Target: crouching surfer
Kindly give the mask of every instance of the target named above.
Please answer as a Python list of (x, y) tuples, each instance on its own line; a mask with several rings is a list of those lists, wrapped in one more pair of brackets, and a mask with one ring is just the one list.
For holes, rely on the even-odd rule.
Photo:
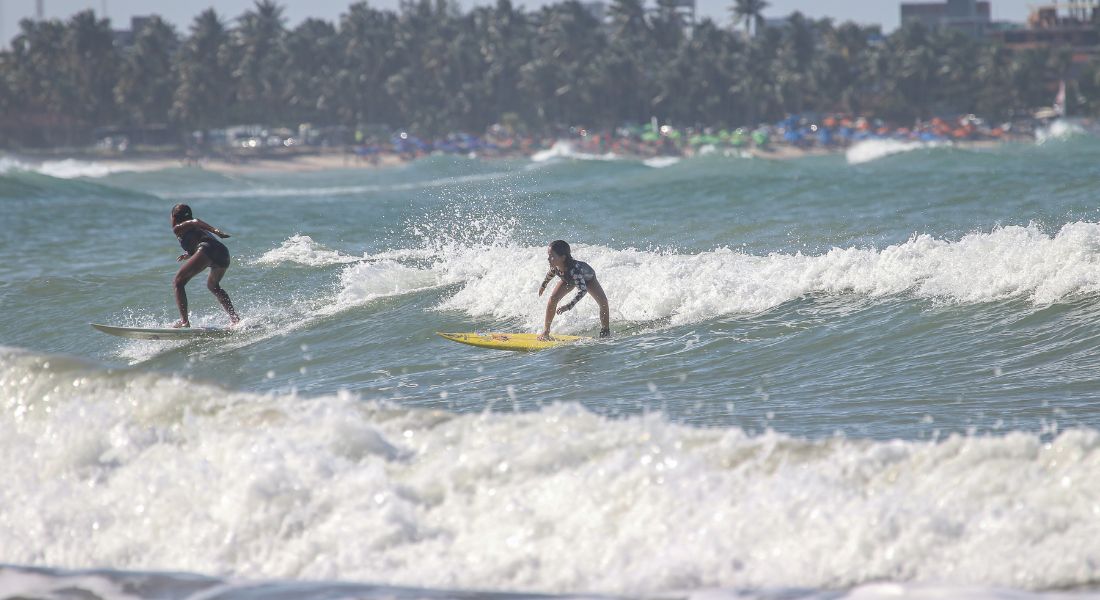
[[(538, 294), (542, 295), (550, 281), (556, 277), (560, 278), (547, 303), (543, 330), (539, 336), (540, 340), (550, 340), (550, 328), (555, 315), (571, 310), (586, 294), (590, 294), (599, 306), (601, 326), (600, 337), (610, 336), (608, 299), (596, 276), (594, 269), (589, 264), (572, 258), (569, 244), (561, 239), (551, 242), (547, 250), (550, 269), (540, 287)], [(565, 305), (558, 307), (559, 301), (573, 289), (577, 290), (575, 296)]]

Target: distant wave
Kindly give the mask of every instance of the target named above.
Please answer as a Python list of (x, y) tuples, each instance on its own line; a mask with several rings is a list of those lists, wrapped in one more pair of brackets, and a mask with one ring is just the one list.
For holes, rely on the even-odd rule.
[(1084, 127), (1074, 121), (1065, 119), (1059, 119), (1054, 121), (1049, 126), (1037, 128), (1035, 132), (1036, 142), (1040, 145), (1051, 142), (1064, 140), (1084, 135), (1087, 133)]
[(531, 160), (536, 163), (546, 162), (556, 159), (563, 159), (597, 161), (612, 161), (622, 159), (618, 155), (609, 152), (604, 154), (595, 154), (582, 152), (575, 150), (573, 144), (567, 141), (561, 140), (554, 143), (551, 148), (534, 153), (531, 157)]
[(863, 140), (852, 145), (846, 152), (846, 159), (849, 164), (861, 164), (873, 161), (889, 156), (918, 150), (949, 146), (949, 142), (929, 142), (902, 140), (883, 139), (879, 140)]
[(659, 169), (668, 167), (676, 164), (681, 161), (681, 157), (669, 156), (664, 156), (662, 157), (653, 157), (643, 160), (643, 164), (648, 167)]
[(112, 186), (102, 182), (101, 178), (77, 176), (66, 178), (48, 174), (39, 170), (37, 166), (33, 166), (0, 157), (0, 198), (46, 198), (79, 196), (84, 197), (144, 197), (148, 195), (135, 190)]
[(0, 173), (5, 173), (23, 171), (36, 173), (62, 179), (85, 178), (100, 178), (114, 173), (147, 171), (162, 169), (162, 165), (136, 163), (120, 161), (85, 161), (73, 159), (51, 160), (33, 163), (6, 157), (0, 157)]
[[(0, 452), (34, 460), (7, 460), (1, 466), (0, 563), (27, 565), (179, 570), (254, 579), (345, 580), (439, 588), (636, 594), (694, 589), (843, 589), (867, 584), (868, 598), (927, 584), (1040, 590), (1091, 586), (1096, 576), (1086, 557), (1100, 555), (1093, 498), (1100, 497), (1100, 432), (1070, 429), (1052, 438), (1019, 431), (997, 436), (954, 436), (938, 441), (805, 440), (771, 432), (751, 436), (736, 428), (697, 428), (669, 423), (658, 414), (621, 419), (601, 417), (569, 403), (530, 413), (457, 414), (367, 402), (349, 393), (307, 398), (294, 394), (246, 394), (163, 374), (111, 370), (58, 357), (0, 348)], [(907, 586), (875, 587), (885, 581), (907, 582)]]
[(157, 195), (164, 198), (209, 199), (263, 197), (314, 197), (347, 196), (383, 192), (405, 191), (432, 188), (444, 188), (466, 183), (489, 181), (509, 176), (510, 172), (490, 172), (458, 176), (437, 178), (428, 180), (378, 184), (300, 188), (286, 187), (262, 187), (243, 189), (212, 191), (178, 192), (162, 192)]

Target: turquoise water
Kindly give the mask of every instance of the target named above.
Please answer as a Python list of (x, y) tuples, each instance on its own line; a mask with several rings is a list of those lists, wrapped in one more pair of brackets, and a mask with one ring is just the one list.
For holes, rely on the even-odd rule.
[[(1071, 136), (992, 148), (864, 146), (859, 153), (781, 161), (711, 155), (660, 166), (567, 153), (540, 161), (431, 157), (394, 169), (228, 176), (194, 169), (127, 171), (125, 165), (31, 165), (8, 159), (0, 183), (8, 234), (0, 240), (0, 446), (11, 460), (0, 471), (0, 563), (57, 569), (168, 570), (255, 580), (351, 581), (450, 590), (628, 594), (719, 589), (729, 594), (890, 595), (874, 584), (885, 581), (947, 597), (999, 595), (999, 590), (1091, 589), (1100, 575), (1099, 434), (1100, 212), (1096, 138)], [(90, 329), (88, 322), (162, 327), (176, 318), (170, 287), (179, 249), (169, 229), (169, 208), (186, 201), (199, 217), (229, 232), (233, 264), (222, 283), (251, 327), (228, 340), (178, 343), (121, 341)], [(576, 257), (593, 265), (610, 299), (613, 338), (533, 354), (493, 353), (443, 341), (435, 331), (536, 331), (542, 321), (546, 242), (569, 239)], [(554, 322), (557, 333), (593, 335), (599, 330), (596, 304), (588, 299)], [(195, 325), (222, 325), (226, 318), (199, 277), (188, 288)], [(26, 573), (4, 580), (21, 590)]]

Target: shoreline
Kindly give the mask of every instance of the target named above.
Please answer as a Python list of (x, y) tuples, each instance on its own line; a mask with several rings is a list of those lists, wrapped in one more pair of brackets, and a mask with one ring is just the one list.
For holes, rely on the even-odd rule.
[[(179, 151), (139, 149), (126, 154), (72, 149), (58, 149), (46, 151), (14, 153), (0, 156), (24, 163), (51, 167), (41, 172), (63, 178), (50, 170), (63, 171), (67, 163), (92, 163), (103, 167), (102, 175), (120, 172), (142, 172), (184, 168), (194, 168), (226, 175), (250, 175), (280, 173), (300, 173), (342, 170), (370, 170), (397, 167), (434, 154), (424, 153), (413, 156), (405, 156), (394, 153), (379, 153), (368, 159), (355, 154), (350, 150), (256, 154), (214, 155), (195, 157)], [(726, 153), (727, 157), (734, 153), (749, 159), (784, 161), (846, 154), (863, 141), (847, 146), (819, 147), (799, 147), (783, 143), (775, 143), (766, 148), (720, 149), (715, 154)], [(965, 149), (988, 149), (1032, 141), (1022, 138), (997, 140), (969, 140), (949, 142), (943, 145)], [(689, 153), (681, 155), (617, 155), (619, 159), (643, 161), (665, 158), (684, 160), (708, 155)], [(537, 153), (509, 153), (476, 156), (484, 160), (517, 159), (531, 160)], [(577, 150), (573, 155), (567, 153), (555, 155), (563, 160), (583, 160), (587, 155)], [(878, 141), (917, 145), (922, 142), (884, 139)], [(573, 140), (559, 140), (556, 144), (577, 145)]]

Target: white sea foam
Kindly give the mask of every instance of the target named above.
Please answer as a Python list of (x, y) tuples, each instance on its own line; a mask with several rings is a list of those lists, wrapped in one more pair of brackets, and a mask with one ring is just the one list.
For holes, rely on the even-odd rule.
[[(753, 255), (724, 247), (695, 254), (577, 245), (574, 254), (594, 267), (610, 301), (613, 321), (642, 324), (662, 321), (678, 326), (730, 315), (759, 313), (809, 294), (851, 295), (872, 298), (904, 294), (939, 302), (971, 304), (1020, 298), (1041, 306), (1100, 290), (1100, 224), (1082, 222), (1067, 224), (1051, 236), (1036, 226), (1012, 226), (969, 234), (954, 242), (921, 235), (885, 248), (836, 248), (818, 255), (790, 254)], [(278, 328), (260, 328), (240, 343), (254, 343), (258, 336), (276, 335), (326, 317), (382, 299), (448, 286), (456, 286), (435, 308), (498, 321), (517, 321), (530, 332), (541, 327), (547, 295), (537, 295), (538, 286), (547, 270), (544, 247), (518, 246), (469, 229), (470, 241), (443, 240), (432, 230), (433, 247), (394, 250), (354, 257), (323, 248), (306, 235), (294, 236), (256, 261), (265, 264), (346, 265), (339, 270), (331, 290), (253, 312), (264, 315), (265, 323), (279, 323)], [(587, 299), (555, 320), (555, 330), (565, 333), (589, 331), (599, 326), (597, 305)], [(129, 341), (123, 348), (123, 357), (137, 363), (164, 350), (164, 345)], [(220, 324), (225, 316), (215, 308), (194, 317), (196, 323)], [(155, 326), (146, 314), (128, 325)], [(507, 229), (511, 224), (494, 221), (485, 227)]]
[[(320, 319), (362, 306), (381, 299), (422, 291), (455, 282), (441, 271), (415, 266), (428, 260), (436, 254), (425, 249), (397, 250), (359, 257), (350, 256), (323, 247), (307, 235), (296, 234), (257, 259), (254, 263), (264, 265), (299, 264), (311, 266), (345, 265), (338, 273), (333, 284), (303, 297), (281, 297), (278, 302), (236, 304), (242, 314), (249, 315), (242, 323), (246, 328), (236, 335), (219, 343), (217, 349), (224, 352), (252, 345), (260, 341), (308, 326)], [(124, 340), (118, 348), (118, 355), (132, 364), (141, 363), (184, 346), (187, 342)], [(112, 322), (135, 327), (165, 327), (175, 319), (175, 315), (144, 313), (132, 313), (115, 318)], [(225, 326), (226, 314), (217, 306), (191, 312), (191, 321), (194, 326)]]
[(930, 142), (882, 139), (861, 140), (850, 147), (846, 152), (846, 159), (849, 164), (862, 164), (883, 158), (887, 156), (924, 149), (948, 146), (948, 142)]
[(411, 267), (392, 260), (378, 260), (360, 263), (344, 269), (340, 275), (339, 290), (333, 310), (339, 310), (360, 305), (380, 298), (405, 294), (431, 288), (443, 284), (440, 274), (431, 270)]
[[(663, 156), (661, 157), (653, 157), (643, 160), (643, 164), (648, 167), (657, 169), (664, 168), (677, 164), (681, 161), (681, 157), (669, 156)], [(703, 152), (701, 155), (705, 155)]]
[[(159, 374), (110, 372), (53, 357), (0, 349), (0, 453), (17, 459), (0, 462), (0, 563), (188, 571), (248, 578), (340, 579), (443, 588), (639, 593), (673, 590), (791, 588), (840, 589), (856, 586), (851, 598), (942, 597), (934, 593), (902, 594), (926, 584), (1036, 590), (1090, 585), (1100, 574), (1100, 478), (1100, 432), (1071, 429), (1050, 440), (1020, 431), (996, 437), (957, 436), (936, 442), (878, 442), (833, 438), (813, 442), (770, 432), (751, 437), (739, 429), (695, 428), (666, 422), (658, 414), (614, 421), (565, 404), (526, 414), (456, 414), (365, 402), (348, 394), (310, 398), (240, 393)], [(883, 590), (879, 581), (906, 582)]]
[(314, 267), (357, 262), (362, 259), (328, 249), (316, 242), (309, 235), (295, 234), (283, 242), (280, 247), (268, 251), (255, 260), (255, 264), (266, 265), (277, 265), (287, 263), (292, 263)]
[(536, 163), (540, 163), (558, 159), (584, 160), (597, 161), (611, 161), (618, 160), (621, 158), (613, 153), (597, 154), (576, 151), (572, 143), (564, 140), (559, 140), (552, 145), (551, 148), (534, 153), (531, 157), (531, 160)]
[(73, 159), (67, 159), (34, 163), (6, 157), (0, 157), (0, 173), (19, 171), (35, 172), (52, 177), (65, 179), (80, 178), (97, 178), (106, 176), (114, 173), (158, 170), (164, 167), (158, 164), (146, 164), (117, 161), (102, 162), (98, 161), (85, 161)]
[[(954, 242), (920, 234), (905, 242), (881, 248), (836, 248), (819, 255), (788, 254), (754, 255), (726, 248), (691, 254), (578, 245), (573, 254), (592, 265), (610, 300), (613, 320), (643, 323), (664, 318), (679, 325), (727, 315), (760, 312), (813, 293), (879, 297), (902, 294), (944, 302), (978, 303), (1020, 298), (1039, 304), (1055, 303), (1073, 295), (1100, 292), (1100, 223), (1075, 222), (1050, 236), (1036, 226), (1012, 226), (969, 234)], [(439, 306), (444, 310), (458, 310), (474, 316), (522, 320), (530, 330), (541, 325), (545, 299), (537, 297), (537, 287), (547, 269), (543, 247), (494, 246), (456, 247), (442, 251), (432, 267), (442, 282), (463, 282), (463, 286)], [(597, 305), (587, 300), (554, 321), (564, 331), (588, 330), (598, 325)]]
[(1035, 134), (1037, 143), (1041, 145), (1053, 141), (1059, 141), (1086, 134), (1087, 132), (1080, 124), (1070, 120), (1062, 119), (1054, 120), (1049, 126), (1037, 128)]
[[(245, 328), (238, 334), (219, 343), (215, 349), (219, 352), (231, 351), (308, 326), (318, 320), (386, 298), (427, 290), (447, 283), (442, 274), (432, 270), (410, 266), (389, 258), (371, 257), (367, 259), (342, 260), (319, 264), (334, 264), (354, 262), (340, 270), (336, 282), (332, 287), (304, 297), (282, 298), (277, 304), (237, 304), (243, 315), (257, 315), (241, 321)], [(118, 348), (118, 355), (132, 364), (138, 364), (183, 346), (189, 342), (124, 340)], [(192, 311), (191, 321), (194, 326), (224, 326), (226, 317), (219, 307), (212, 307), (205, 311)], [(174, 318), (141, 313), (122, 320), (125, 325), (144, 327), (163, 327)], [(384, 254), (400, 257), (404, 260), (420, 253), (399, 251)], [(277, 259), (280, 263), (288, 257), (283, 256)], [(294, 250), (290, 254), (302, 258)]]

